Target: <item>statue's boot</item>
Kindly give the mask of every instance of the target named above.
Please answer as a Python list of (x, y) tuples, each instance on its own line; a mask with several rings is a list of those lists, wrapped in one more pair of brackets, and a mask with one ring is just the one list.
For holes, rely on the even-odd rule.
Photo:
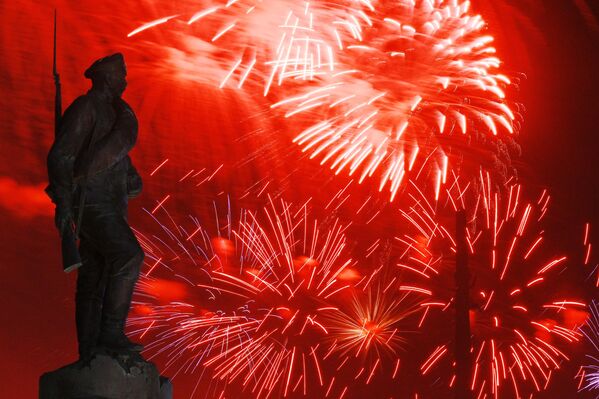
[(143, 251), (135, 255), (121, 267), (110, 275), (108, 280), (104, 297), (102, 313), (102, 323), (100, 331), (100, 336), (98, 340), (98, 345), (112, 350), (121, 351), (139, 352), (143, 349), (143, 345), (130, 341), (124, 333), (125, 322), (129, 311), (133, 292), (143, 258)]
[(93, 349), (97, 344), (101, 321), (102, 309), (102, 303), (100, 298), (85, 298), (76, 301), (76, 319), (77, 333), (79, 348), (78, 347), (80, 360), (85, 361), (89, 360), (93, 353)]

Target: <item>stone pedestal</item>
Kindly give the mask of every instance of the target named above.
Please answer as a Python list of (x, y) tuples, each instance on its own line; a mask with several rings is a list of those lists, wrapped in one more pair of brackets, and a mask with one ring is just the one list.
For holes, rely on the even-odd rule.
[(168, 378), (160, 376), (154, 364), (146, 361), (138, 354), (125, 354), (103, 351), (99, 351), (93, 355), (91, 359), (85, 362), (77, 362), (44, 374), (40, 377), (39, 390), (39, 399), (172, 399), (172, 387)]

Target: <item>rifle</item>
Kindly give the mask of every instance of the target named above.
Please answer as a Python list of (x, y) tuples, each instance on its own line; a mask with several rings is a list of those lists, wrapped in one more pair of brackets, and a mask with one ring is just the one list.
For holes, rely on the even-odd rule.
[[(61, 235), (61, 246), (63, 266), (64, 273), (67, 273), (80, 267), (82, 263), (77, 244), (77, 232), (73, 230), (72, 226), (67, 226), (63, 231)], [(57, 46), (57, 13), (55, 9), (54, 18), (54, 30), (53, 53), (53, 73), (55, 88), (55, 115), (54, 122), (55, 138), (58, 136), (59, 132), (60, 123), (62, 115), (62, 106), (60, 77), (57, 70), (56, 54)]]

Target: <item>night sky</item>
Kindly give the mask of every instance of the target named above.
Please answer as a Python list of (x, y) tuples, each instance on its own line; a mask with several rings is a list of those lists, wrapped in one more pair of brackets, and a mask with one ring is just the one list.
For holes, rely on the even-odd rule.
[[(176, 219), (193, 214), (208, 226), (214, 222), (213, 201), (223, 207), (227, 194), (236, 199), (257, 182), (273, 181), (267, 190), (299, 203), (313, 196), (315, 207), (326, 202), (345, 182), (323, 177), (325, 184), (317, 183), (315, 165), (298, 161), (302, 154), (281, 135), (268, 133), (286, 129), (277, 121), (257, 117), (264, 104), (252, 103), (232, 90), (222, 90), (201, 81), (188, 81), (160, 65), (177, 33), (157, 30), (130, 40), (126, 34), (146, 21), (195, 9), (192, 2), (143, 1), (135, 2), (72, 0), (40, 2), (3, 0), (0, 6), (1, 33), (0, 166), (0, 374), (1, 398), (36, 398), (39, 375), (77, 359), (74, 323), (74, 300), (75, 274), (65, 275), (60, 267), (59, 240), (53, 224), (53, 207), (43, 190), (47, 183), (45, 159), (53, 138), (52, 17), (55, 6), (59, 10), (58, 65), (63, 87), (63, 107), (88, 88), (88, 83), (82, 73), (96, 58), (121, 50), (127, 60), (129, 85), (124, 97), (134, 109), (140, 122), (140, 137), (132, 157), (144, 181), (144, 193), (130, 204), (130, 224), (139, 229), (150, 228), (144, 208), (152, 210), (167, 194), (169, 210)], [(514, 98), (525, 107), (523, 125), (518, 138), (523, 155), (513, 161), (528, 189), (550, 189), (552, 205), (547, 227), (548, 241), (581, 263), (584, 223), (591, 223), (591, 243), (599, 240), (599, 159), (599, 2), (592, 0), (472, 0), (473, 9), (485, 17), (507, 74), (521, 77)], [(575, 375), (588, 348), (582, 343), (570, 347), (571, 361), (556, 373), (547, 391), (534, 397), (545, 398), (595, 397), (591, 394), (576, 394)], [(598, 298), (597, 289), (586, 279), (599, 256), (593, 255), (591, 265), (568, 274), (567, 288), (575, 288), (583, 300)], [(178, 182), (187, 171), (204, 168), (207, 174), (217, 171), (212, 180), (198, 187)], [(193, 375), (175, 379), (175, 398), (188, 398), (193, 388)], [(361, 233), (394, 236), (393, 221), (380, 221)], [(247, 198), (235, 200), (233, 205), (251, 209), (264, 204), (265, 200)], [(193, 397), (212, 399), (209, 389)], [(166, 159), (170, 159), (154, 176), (149, 174)], [(444, 398), (452, 395), (437, 393), (423, 398)], [(387, 391), (374, 389), (370, 397), (389, 397), (375, 394)], [(355, 392), (353, 397), (363, 397), (369, 391)], [(360, 231), (351, 232), (359, 241)]]

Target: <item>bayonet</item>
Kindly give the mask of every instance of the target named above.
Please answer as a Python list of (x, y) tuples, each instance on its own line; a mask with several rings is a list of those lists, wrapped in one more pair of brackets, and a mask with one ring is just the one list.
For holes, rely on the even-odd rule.
[(54, 17), (54, 26), (53, 49), (53, 73), (55, 88), (55, 116), (54, 121), (55, 135), (57, 137), (62, 113), (61, 96), (61, 88), (60, 77), (57, 68), (57, 11), (55, 8)]

